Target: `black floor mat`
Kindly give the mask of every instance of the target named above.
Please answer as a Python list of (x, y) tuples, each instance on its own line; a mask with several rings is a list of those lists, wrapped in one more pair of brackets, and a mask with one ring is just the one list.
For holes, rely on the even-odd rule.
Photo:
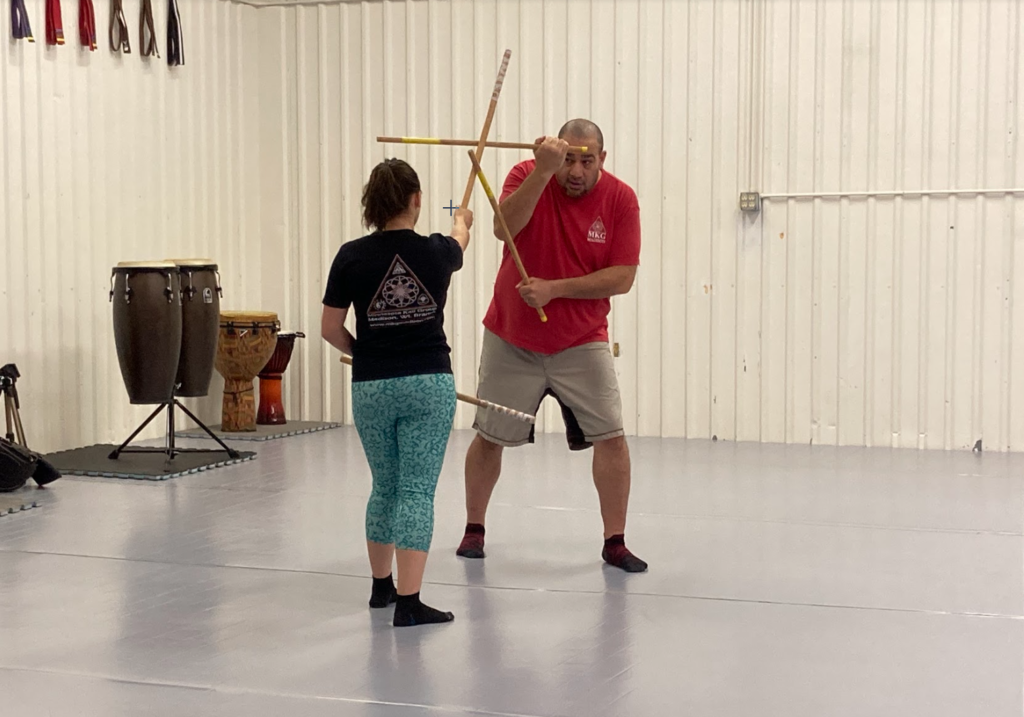
[[(289, 421), (285, 424), (279, 425), (257, 425), (255, 431), (249, 432), (227, 432), (220, 430), (220, 424), (209, 427), (221, 440), (244, 441), (263, 441), (299, 435), (341, 427), (341, 423), (306, 421)], [(201, 428), (195, 428), (184, 431), (178, 431), (176, 435), (183, 438), (196, 438), (212, 440)]]
[(256, 454), (251, 451), (240, 451), (239, 459), (233, 459), (222, 449), (212, 450), (180, 449), (172, 460), (164, 453), (121, 453), (118, 459), (112, 460), (108, 456), (118, 446), (111, 444), (99, 444), (50, 454), (45, 457), (65, 475), (70, 475), (149, 480), (164, 480), (252, 460)]

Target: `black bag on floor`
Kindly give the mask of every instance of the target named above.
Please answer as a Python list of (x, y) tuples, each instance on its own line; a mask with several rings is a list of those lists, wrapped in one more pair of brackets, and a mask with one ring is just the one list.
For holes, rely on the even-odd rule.
[(44, 486), (60, 478), (62, 475), (56, 467), (46, 459), (40, 455), (36, 454), (37, 464), (32, 476), (33, 480), (40, 486)]
[(22, 488), (30, 477), (36, 472), (39, 464), (39, 457), (24, 447), (0, 437), (0, 492), (11, 492)]

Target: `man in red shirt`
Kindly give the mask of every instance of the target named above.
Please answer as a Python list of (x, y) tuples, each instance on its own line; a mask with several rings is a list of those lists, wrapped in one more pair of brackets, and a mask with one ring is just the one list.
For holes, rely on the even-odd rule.
[[(507, 247), (496, 280), (492, 301), (483, 322), (485, 328), (478, 389), (478, 397), (525, 412), (535, 413), (547, 392), (555, 395), (569, 424), (577, 424), (586, 442), (594, 445), (593, 476), (599, 496), (604, 528), (603, 560), (628, 572), (644, 572), (648, 565), (626, 549), (624, 536), (630, 481), (630, 459), (622, 425), (620, 395), (608, 342), (607, 316), (612, 295), (628, 293), (634, 281), (640, 253), (639, 205), (634, 190), (603, 168), (606, 153), (602, 133), (595, 123), (580, 118), (564, 124), (557, 137), (542, 137), (534, 159), (517, 164), (507, 176), (499, 203), (530, 280), (523, 283)], [(532, 427), (500, 413), (480, 409), (473, 424), (478, 433), (466, 456), (467, 529), (457, 554), (469, 558), (483, 558), (485, 511), (500, 473), (502, 449), (533, 442)], [(584, 155), (567, 151), (570, 145), (587, 147)], [(542, 324), (536, 308), (543, 307), (549, 320)], [(495, 216), (495, 234), (502, 236)]]

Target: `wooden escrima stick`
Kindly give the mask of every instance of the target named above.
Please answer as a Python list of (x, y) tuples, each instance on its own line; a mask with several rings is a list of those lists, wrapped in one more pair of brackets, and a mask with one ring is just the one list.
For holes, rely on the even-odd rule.
[[(495, 83), (485, 120), (475, 152), (475, 157), (479, 160), (482, 156), (501, 91), (511, 54), (511, 49), (506, 49)], [(459, 207), (468, 208), (475, 180), (474, 173), (470, 172), (462, 201)]]
[[(456, 392), (458, 400), (477, 406), (507, 415), (524, 422), (534, 424), (536, 419), (534, 415), (522, 412), (472, 396), (460, 392)], [(342, 355), (339, 360), (345, 364), (351, 366), (352, 362), (351, 357)]]
[[(472, 140), (420, 137), (377, 136), (376, 140), (380, 143), (422, 144), (452, 146), (464, 146), (479, 147), (479, 140)], [(535, 150), (542, 145), (532, 142), (528, 143), (504, 141), (486, 141), (483, 146), (490, 148)], [(567, 152), (586, 153), (588, 149), (586, 146), (568, 146)]]
[[(525, 282), (529, 279), (516, 247), (511, 233), (502, 214), (497, 200), (472, 150), (469, 150), (468, 154), (478, 177), (491, 204), (493, 210), (499, 221), (505, 242), (519, 271), (521, 277)], [(542, 322), (547, 322), (547, 317), (542, 307), (536, 307)]]

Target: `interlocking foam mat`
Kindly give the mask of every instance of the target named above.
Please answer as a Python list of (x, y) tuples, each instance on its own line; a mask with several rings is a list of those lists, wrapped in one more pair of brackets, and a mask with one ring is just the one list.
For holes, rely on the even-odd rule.
[(30, 480), (27, 485), (15, 491), (4, 493), (0, 493), (0, 518), (33, 508), (38, 507), (40, 503), (38, 493), (43, 492), (36, 489), (35, 483)]
[[(342, 423), (306, 421), (289, 421), (285, 424), (279, 425), (257, 425), (254, 432), (227, 432), (220, 430), (220, 425), (210, 426), (211, 430), (222, 440), (243, 441), (264, 441), (306, 434), (341, 427)], [(200, 427), (184, 431), (178, 431), (175, 435), (185, 438), (196, 438), (212, 440)]]
[(109, 454), (118, 447), (112, 444), (99, 444), (50, 454), (45, 457), (65, 475), (147, 480), (163, 480), (237, 464), (251, 460), (257, 455), (251, 451), (239, 451), (240, 457), (234, 460), (222, 449), (178, 449), (174, 458), (170, 459), (165, 453), (155, 452), (146, 453), (122, 452), (117, 460), (110, 459)]

